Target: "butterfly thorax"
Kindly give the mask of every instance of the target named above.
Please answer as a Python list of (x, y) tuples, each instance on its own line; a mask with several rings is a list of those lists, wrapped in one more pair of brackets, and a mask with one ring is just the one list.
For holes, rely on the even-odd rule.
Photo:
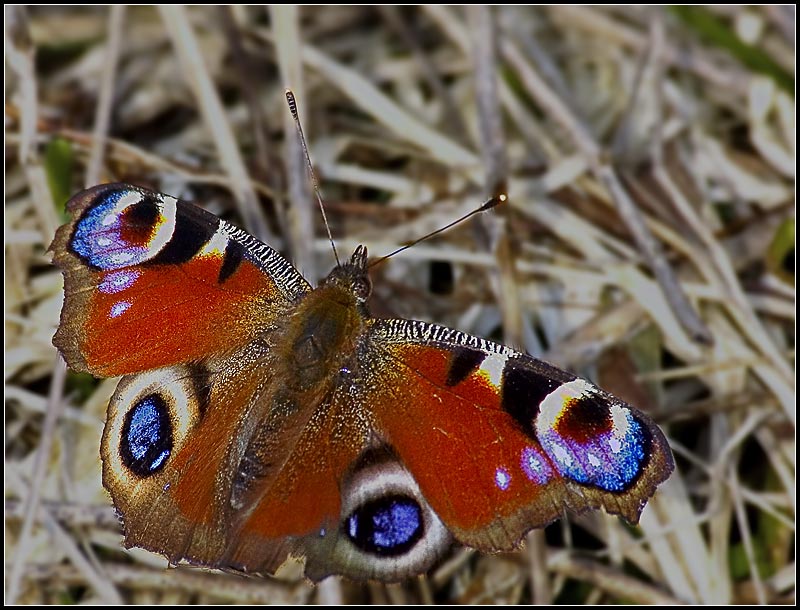
[(369, 316), (366, 305), (371, 286), (366, 270), (366, 249), (360, 246), (353, 255), (350, 262), (337, 266), (317, 288), (304, 297), (290, 320), (284, 345), (287, 353), (293, 389), (301, 392), (309, 390), (334, 377), (342, 367), (354, 356), (359, 338), (363, 332), (365, 323)]

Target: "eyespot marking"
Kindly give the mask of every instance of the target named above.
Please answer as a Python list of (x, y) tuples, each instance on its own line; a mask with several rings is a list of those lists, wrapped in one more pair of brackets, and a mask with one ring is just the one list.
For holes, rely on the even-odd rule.
[(173, 445), (173, 430), (168, 406), (159, 394), (149, 394), (138, 401), (125, 416), (121, 431), (120, 448), (120, 456), (123, 463), (132, 473), (141, 478), (149, 477), (165, 466)]
[(582, 484), (592, 485), (606, 491), (622, 493), (629, 489), (644, 470), (651, 442), (650, 432), (636, 417), (628, 407), (603, 394), (596, 388), (581, 378), (562, 385), (545, 397), (541, 404), (535, 427), (538, 440), (556, 468), (563, 476)]
[(108, 271), (142, 263), (151, 259), (170, 241), (175, 227), (176, 200), (171, 198), (138, 190), (131, 187), (118, 187), (103, 190), (96, 194), (76, 223), (68, 245), (69, 249), (91, 267)]
[(355, 509), (344, 521), (345, 532), (352, 543), (364, 552), (380, 556), (397, 556), (402, 555), (412, 548), (424, 535), (424, 522), (421, 508), (417, 501), (409, 496), (393, 495), (378, 498), (365, 503)]

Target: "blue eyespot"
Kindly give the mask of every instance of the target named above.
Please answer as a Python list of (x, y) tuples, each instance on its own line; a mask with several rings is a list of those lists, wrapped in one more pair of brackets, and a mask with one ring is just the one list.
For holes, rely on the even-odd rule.
[[(165, 244), (156, 245), (154, 241), (158, 235), (163, 243), (168, 240), (163, 228), (164, 212), (156, 196), (134, 188), (114, 187), (96, 194), (91, 204), (77, 221), (69, 243), (72, 252), (93, 268), (108, 271), (120, 270), (151, 260)], [(105, 283), (99, 288), (103, 291), (116, 288), (113, 284)]]
[(154, 474), (164, 467), (173, 447), (173, 433), (167, 405), (159, 394), (151, 394), (139, 400), (125, 416), (121, 432), (120, 455), (125, 466), (138, 476), (144, 478)]
[(421, 507), (415, 499), (400, 495), (393, 495), (379, 498), (361, 505), (345, 520), (345, 533), (356, 546), (365, 552), (381, 556), (395, 556), (405, 554), (420, 540), (424, 533), (424, 525)]
[(625, 492), (635, 483), (643, 469), (649, 454), (650, 439), (649, 432), (627, 409), (612, 407), (620, 414), (609, 429), (597, 432), (591, 438), (581, 441), (560, 434), (554, 430), (540, 431), (539, 438), (540, 443), (562, 475), (584, 485), (591, 485), (608, 492)]

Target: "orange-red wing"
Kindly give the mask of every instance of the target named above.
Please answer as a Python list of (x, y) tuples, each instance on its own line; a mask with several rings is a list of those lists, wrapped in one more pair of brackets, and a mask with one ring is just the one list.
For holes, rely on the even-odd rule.
[(200, 208), (171, 197), (122, 183), (94, 187), (75, 196), (68, 205), (74, 220), (60, 228), (51, 247), (55, 263), (62, 269), (65, 280), (65, 301), (59, 329), (53, 340), (72, 368), (101, 376), (113, 376), (198, 360), (227, 352), (250, 341), (288, 307), (292, 301), (310, 289), (304, 279), (276, 251)]
[(635, 523), (647, 499), (672, 470), (672, 456), (661, 431), (643, 414), (571, 374), (496, 344), (446, 328), (405, 320), (376, 320), (370, 335), (367, 392), (363, 399), (371, 404), (377, 427), (415, 478), (429, 504), (460, 541), (484, 550), (511, 549), (529, 529), (546, 525), (569, 508), (578, 511), (600, 506)]
[[(269, 353), (246, 347), (225, 362), (212, 361), (212, 367), (241, 368), (239, 375), (212, 375), (204, 364), (176, 365), (124, 377), (112, 398), (102, 447), (104, 482), (124, 520), (127, 545), (144, 547), (166, 555), (172, 562), (186, 561), (215, 568), (269, 574), (284, 562), (289, 553), (305, 554), (304, 540), (318, 538), (322, 529), (336, 534), (341, 514), (341, 483), (365, 447), (367, 431), (346, 415), (350, 407), (345, 392), (339, 398), (322, 397), (299, 404), (287, 403), (283, 380), (275, 377), (275, 363)], [(155, 453), (139, 450), (146, 443), (157, 446)]]
[(304, 428), (287, 461), (250, 515), (241, 532), (243, 539), (255, 535), (265, 538), (296, 537), (319, 533), (322, 529), (338, 526), (341, 508), (341, 485), (350, 468), (366, 446), (368, 434), (351, 415), (348, 403), (337, 399), (331, 404), (320, 405)]
[[(219, 451), (211, 461), (201, 458), (202, 450), (218, 427), (223, 431), (222, 438), (212, 440), (227, 444), (229, 451), (235, 446), (229, 439), (242, 432), (236, 426), (225, 434), (226, 424), (217, 418), (201, 424), (171, 465), (180, 475), (169, 493), (184, 519), (198, 526), (197, 537), (186, 547), (190, 551), (183, 556), (191, 561), (224, 569), (231, 568), (247, 572), (272, 573), (289, 555), (302, 556), (310, 552), (315, 556), (309, 560), (331, 565), (333, 558), (328, 555), (328, 546), (324, 550), (310, 549), (307, 541), (317, 542), (327, 535), (334, 545), (341, 519), (343, 481), (366, 446), (367, 432), (348, 416), (349, 405), (343, 393), (338, 398), (324, 400), (321, 405), (304, 405), (283, 417), (259, 422), (238, 465), (226, 463)], [(248, 464), (275, 469), (246, 480), (249, 486), (242, 507), (236, 500), (236, 483), (229, 479), (232, 473), (237, 474)], [(224, 537), (223, 548), (209, 544), (209, 531), (221, 532)], [(247, 400), (248, 396), (236, 396), (237, 400)]]

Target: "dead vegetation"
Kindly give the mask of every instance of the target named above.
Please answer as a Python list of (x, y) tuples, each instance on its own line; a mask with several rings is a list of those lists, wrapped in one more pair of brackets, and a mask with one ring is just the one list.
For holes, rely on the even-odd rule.
[[(541, 7), (285, 7), (6, 7), (5, 353), (6, 602), (31, 603), (429, 603), (795, 603), (795, 345), (794, 239), (795, 193), (794, 7), (643, 8)], [(61, 277), (45, 254), (70, 195), (85, 186), (112, 179), (133, 182), (201, 202), (287, 253), (310, 280), (325, 275), (333, 261), (294, 141), (283, 94), (287, 84), (294, 89), (340, 253), (364, 242), (375, 256), (443, 225), (503, 189), (509, 204), (404, 253), (376, 272), (375, 311), (391, 305), (396, 315), (432, 320), (498, 339), (585, 375), (649, 412), (668, 433), (679, 467), (646, 508), (639, 529), (597, 513), (534, 532), (519, 553), (489, 557), (460, 549), (426, 578), (396, 586), (329, 581), (312, 588), (292, 566), (275, 579), (253, 580), (185, 567), (167, 570), (161, 557), (121, 549), (118, 527), (100, 481), (99, 442), (113, 380), (96, 381), (65, 372), (51, 343), (61, 306)]]

